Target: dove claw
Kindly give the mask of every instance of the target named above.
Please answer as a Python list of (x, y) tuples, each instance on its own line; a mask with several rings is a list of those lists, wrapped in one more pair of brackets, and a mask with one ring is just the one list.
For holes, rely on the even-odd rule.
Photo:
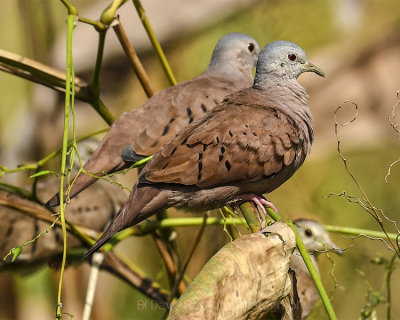
[(274, 204), (271, 202), (267, 200), (262, 196), (259, 196), (255, 194), (249, 193), (245, 194), (241, 194), (234, 199), (229, 204), (235, 208), (245, 201), (252, 201), (256, 206), (259, 212), (261, 213), (259, 217), (260, 219), (262, 229), (266, 227), (265, 215), (269, 215), (268, 214), (265, 208), (266, 207), (273, 209), (275, 212), (279, 212), (278, 211)]

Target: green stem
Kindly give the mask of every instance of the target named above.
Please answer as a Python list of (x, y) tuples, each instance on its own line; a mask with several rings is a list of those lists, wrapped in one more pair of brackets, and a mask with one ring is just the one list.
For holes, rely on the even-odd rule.
[(101, 23), (108, 26), (111, 24), (115, 17), (117, 9), (128, 0), (113, 0), (112, 2), (103, 12), (100, 19)]
[(104, 53), (104, 49), (106, 33), (106, 30), (101, 30), (103, 31), (99, 31), (98, 47), (96, 61), (91, 83), (91, 90), (95, 97), (99, 97), (100, 93), (100, 85), (99, 80), (101, 67), (103, 59)]
[[(315, 268), (313, 263), (301, 238), (297, 231), (297, 230), (293, 223), (289, 220), (285, 221), (295, 234), (296, 238), (296, 245), (312, 278), (321, 298), (323, 304), (326, 310), (328, 315), (331, 320), (335, 320), (336, 316), (334, 310), (324, 287), (318, 273)], [(268, 214), (276, 221), (281, 221), (282, 219), (275, 211), (270, 208), (266, 208)]]
[(257, 218), (257, 216), (253, 204), (249, 202), (246, 202), (242, 204), (241, 203), (240, 208), (241, 212), (247, 223), (250, 229), (253, 233), (257, 232), (261, 230), (261, 226), (260, 222)]
[(397, 257), (396, 253), (391, 259), (389, 263), (385, 265), (386, 271), (385, 277), (386, 293), (386, 301), (387, 309), (386, 307), (387, 313), (387, 320), (391, 320), (391, 307), (392, 303), (391, 290), (391, 281), (390, 283), (392, 273), (394, 269), (394, 263)]
[(103, 119), (107, 124), (111, 126), (111, 125), (115, 120), (115, 118), (110, 112), (99, 97), (95, 98), (97, 99), (92, 100), (89, 102), (90, 104)]
[[(67, 67), (66, 74), (66, 87), (65, 104), (64, 123), (64, 127), (62, 151), (61, 166), (60, 193), (62, 196), (64, 193), (64, 183), (66, 172), (66, 164), (68, 140), (70, 109), (71, 102), (73, 98), (74, 76), (72, 54), (72, 37), (75, 24), (76, 15), (70, 13), (67, 18), (67, 59), (66, 63)], [(65, 216), (64, 197), (60, 196), (60, 218), (62, 226), (63, 242), (63, 253), (58, 290), (57, 299), (57, 308), (56, 315), (57, 319), (61, 319), (62, 315), (62, 304), (61, 299), (63, 279), (66, 261), (67, 243), (67, 234)]]
[(76, 7), (75, 9), (71, 4), (70, 5), (68, 1), (64, 0), (60, 0), (65, 7), (67, 8), (68, 14), (68, 15), (72, 15), (76, 17), (77, 13)]
[(144, 27), (155, 51), (156, 51), (158, 57), (169, 81), (170, 85), (175, 86), (177, 82), (174, 76), (167, 60), (159, 42), (153, 30), (142, 6), (140, 0), (133, 0), (134, 5), (136, 9)]
[(324, 225), (327, 231), (337, 233), (351, 235), (365, 235), (369, 237), (382, 238), (386, 238), (386, 234), (391, 240), (396, 240), (396, 239), (398, 235), (393, 233), (385, 233), (381, 231), (377, 231), (373, 230), (348, 227), (347, 227), (328, 225)]

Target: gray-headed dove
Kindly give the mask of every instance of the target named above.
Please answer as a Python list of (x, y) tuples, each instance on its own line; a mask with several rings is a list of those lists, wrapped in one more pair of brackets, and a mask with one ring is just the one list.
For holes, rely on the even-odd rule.
[(196, 121), (182, 130), (156, 153), (142, 171), (128, 199), (110, 225), (96, 243), (89, 251), (88, 255), (94, 252), (116, 233), (149, 217), (158, 210), (172, 206), (203, 210), (221, 207), (238, 200), (253, 200), (265, 214), (264, 205), (271, 206), (261, 194), (271, 192), (291, 177), (301, 165), (310, 151), (313, 138), (313, 124), (305, 90), (297, 81), (297, 77), (304, 72), (314, 72), (321, 76), (325, 75), (320, 69), (307, 61), (305, 53), (299, 46), (287, 41), (276, 41), (267, 45), (260, 54), (253, 86), (239, 91), (228, 96), (212, 110)]
[[(341, 255), (343, 251), (337, 246), (336, 246), (330, 238), (328, 233), (322, 224), (312, 220), (304, 219), (298, 219), (292, 222), (294, 222), (299, 233), (304, 243), (316, 269), (319, 271), (316, 259), (317, 254), (321, 252), (326, 252), (332, 250)], [(297, 248), (293, 253), (290, 264), (290, 268), (295, 271), (297, 282), (297, 290), (302, 309), (302, 319), (306, 318), (319, 298), (319, 294), (304, 262)]]
[[(84, 166), (85, 170), (95, 174), (102, 175), (123, 169), (144, 157), (152, 155), (167, 141), (171, 138), (180, 130), (211, 109), (227, 95), (243, 88), (250, 86), (253, 80), (252, 70), (256, 63), (259, 52), (259, 46), (255, 39), (247, 35), (239, 33), (230, 33), (220, 39), (215, 48), (208, 68), (205, 72), (193, 79), (179, 84), (174, 87), (168, 88), (149, 99), (133, 111), (122, 114), (113, 124), (105, 137), (93, 155)], [(69, 195), (71, 199), (98, 179), (89, 175), (81, 174), (74, 183)], [(57, 193), (47, 202), (46, 206), (53, 207), (59, 205), (59, 194)]]

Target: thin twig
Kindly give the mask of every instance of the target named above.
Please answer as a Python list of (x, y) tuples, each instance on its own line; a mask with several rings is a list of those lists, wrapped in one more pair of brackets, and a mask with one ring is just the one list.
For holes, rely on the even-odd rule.
[(146, 72), (132, 45), (131, 45), (124, 29), (118, 17), (112, 24), (112, 26), (123, 48), (125, 53), (129, 60), (139, 81), (147, 96), (149, 98), (154, 95), (154, 91), (150, 83), (150, 81)]
[[(72, 9), (68, 8), (69, 14), (67, 18), (67, 42), (66, 79), (64, 123), (63, 142), (61, 162), (61, 168), (60, 170), (62, 174), (60, 180), (60, 194), (64, 195), (64, 183), (66, 166), (67, 150), (68, 142), (69, 122), (71, 102), (74, 98), (74, 74), (72, 54), (72, 35), (75, 27), (76, 15), (71, 13)], [(61, 299), (64, 272), (66, 263), (67, 239), (67, 234), (65, 218), (65, 213), (64, 198), (63, 195), (60, 199), (60, 217), (62, 225), (61, 224), (63, 239), (63, 251), (57, 297), (56, 319), (62, 319), (62, 304)]]
[(139, 0), (133, 0), (134, 5), (137, 11), (141, 21), (150, 40), (154, 49), (155, 50), (163, 68), (169, 81), (170, 85), (175, 86), (177, 82), (174, 76), (167, 60), (159, 42), (152, 28), (143, 8)]
[[(185, 273), (190, 261), (192, 258), (194, 253), (200, 242), (201, 238), (203, 235), (207, 224), (206, 223), (208, 216), (206, 212), (203, 217), (203, 221), (199, 231), (198, 232), (194, 241), (193, 245), (185, 262), (182, 269), (180, 271), (175, 284), (171, 292), (171, 294), (169, 300), (169, 304), (175, 298), (176, 294), (181, 283), (183, 283), (182, 279), (183, 279)], [(166, 311), (165, 317), (168, 311)]]
[(352, 173), (349, 168), (347, 164), (347, 160), (344, 156), (341, 150), (340, 145), (341, 141), (339, 137), (338, 130), (339, 126), (343, 127), (347, 126), (356, 120), (358, 115), (358, 105), (354, 102), (350, 101), (346, 101), (342, 104), (352, 104), (355, 108), (356, 112), (353, 118), (349, 121), (345, 123), (338, 123), (337, 117), (338, 111), (344, 106), (340, 105), (334, 112), (335, 120), (335, 133), (337, 141), (337, 149), (338, 153), (342, 160), (344, 164), (346, 172), (347, 172), (362, 194), (364, 199), (368, 203), (370, 210), (366, 211), (371, 214), (378, 223), (385, 234), (387, 239), (394, 251), (398, 253), (400, 260), (400, 252), (396, 248), (394, 244), (389, 237), (384, 227), (382, 219), (379, 214), (375, 206), (373, 206), (366, 193), (359, 182)]
[(100, 268), (103, 262), (104, 258), (104, 254), (100, 252), (95, 252), (92, 257), (92, 259), (89, 278), (88, 282), (88, 286), (86, 296), (84, 308), (83, 313), (82, 320), (89, 320), (93, 304), (94, 297)]

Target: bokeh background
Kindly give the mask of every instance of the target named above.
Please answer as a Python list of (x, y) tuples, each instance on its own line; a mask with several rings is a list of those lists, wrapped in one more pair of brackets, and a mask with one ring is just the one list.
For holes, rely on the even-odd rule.
[[(378, 229), (378, 224), (359, 206), (349, 202), (343, 197), (327, 197), (331, 192), (362, 196), (347, 172), (337, 152), (337, 143), (334, 131), (334, 112), (339, 105), (348, 100), (357, 102), (359, 111), (356, 121), (339, 131), (343, 150), (349, 167), (376, 207), (382, 209), (389, 218), (398, 221), (400, 206), (400, 163), (394, 166), (386, 184), (385, 178), (391, 163), (400, 157), (400, 142), (388, 119), (397, 100), (396, 93), (400, 88), (400, 2), (396, 0), (338, 0), (266, 1), (244, 0), (165, 1), (147, 0), (142, 3), (160, 41), (178, 81), (188, 80), (206, 69), (216, 41), (228, 32), (243, 32), (255, 37), (261, 47), (273, 40), (290, 40), (304, 48), (310, 60), (327, 72), (324, 80), (310, 74), (302, 75), (300, 81), (308, 90), (315, 126), (315, 141), (312, 152), (301, 169), (283, 186), (269, 195), (283, 216), (313, 218), (330, 225)], [(53, 91), (5, 73), (0, 73), (0, 164), (12, 167), (41, 158), (60, 147), (62, 134), (63, 97)], [(370, 262), (379, 255), (389, 260), (393, 254), (384, 243), (362, 237), (354, 238), (332, 235), (337, 244), (346, 249), (343, 257), (320, 256), (321, 272), (339, 319), (357, 319), (384, 284), (385, 267)], [(64, 69), (66, 9), (58, 1), (1, 0), (0, 48)], [(0, 319), (49, 319), (54, 317), (58, 273), (46, 266), (31, 274), (23, 275), (10, 272), (0, 274)], [(111, 29), (106, 37), (106, 53), (101, 75), (101, 97), (115, 116), (134, 108), (147, 99)], [(164, 311), (123, 282), (101, 272), (92, 319), (160, 319)], [(122, 22), (150, 77), (153, 86), (158, 92), (169, 85), (145, 34), (132, 3), (128, 1), (119, 11)], [(126, 240), (117, 248), (131, 257), (149, 276), (166, 285), (164, 266), (150, 237)], [(97, 44), (97, 34), (91, 26), (78, 23), (74, 33), (74, 58), (77, 76), (89, 80), (94, 66)], [(67, 269), (64, 293), (64, 310), (80, 318), (86, 287), (87, 265)], [(229, 240), (221, 227), (208, 227), (188, 271), (192, 278), (213, 253)], [(104, 121), (86, 104), (77, 102), (77, 131), (79, 136), (107, 127)], [(74, 0), (74, 4), (81, 16), (97, 20), (109, 1)], [(178, 229), (177, 242), (184, 258), (193, 242), (194, 228)], [(22, 186), (29, 184), (28, 174), (11, 174), (4, 177), (4, 181)], [(391, 277), (392, 301), (398, 301), (400, 278), (396, 269)], [(344, 123), (353, 117), (354, 109), (348, 103), (339, 116)], [(314, 312), (313, 319), (323, 319), (327, 316), (321, 306)], [(376, 307), (378, 318), (385, 317), (385, 302)], [(393, 320), (400, 312), (400, 305), (393, 303)], [(47, 168), (57, 170), (59, 166), (57, 159), (48, 164)], [(146, 310), (138, 311), (138, 301), (145, 301)], [(388, 231), (396, 232), (392, 223), (386, 223)], [(131, 187), (133, 177), (127, 177), (125, 183)]]

